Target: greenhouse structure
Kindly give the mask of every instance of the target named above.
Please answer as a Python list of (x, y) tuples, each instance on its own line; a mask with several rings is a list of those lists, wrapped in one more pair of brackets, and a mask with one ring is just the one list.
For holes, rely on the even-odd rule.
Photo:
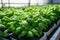
[(60, 40), (60, 0), (0, 0), (0, 40)]

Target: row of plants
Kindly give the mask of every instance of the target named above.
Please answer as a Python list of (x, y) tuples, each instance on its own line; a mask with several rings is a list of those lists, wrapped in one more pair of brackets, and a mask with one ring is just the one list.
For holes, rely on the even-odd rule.
[(10, 7), (6, 7), (0, 8), (0, 31), (1, 35), (0, 33), (0, 38), (8, 36), (8, 33), (16, 34), (19, 39), (22, 37), (24, 37), (24, 36), (28, 38), (29, 37), (35, 37), (33, 36), (41, 37), (41, 36), (43, 32), (42, 30), (46, 30), (49, 26), (47, 26), (57, 19), (60, 18), (60, 5), (55, 5), (57, 4), (53, 5), (51, 4), (49, 5), (39, 6), (39, 5), (27, 7), (19, 7), (21, 8), (17, 7), (18, 8)]

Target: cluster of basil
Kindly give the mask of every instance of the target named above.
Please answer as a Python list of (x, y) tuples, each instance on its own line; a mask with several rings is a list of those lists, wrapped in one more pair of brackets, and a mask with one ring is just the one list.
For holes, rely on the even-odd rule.
[(1, 35), (0, 33), (0, 37), (3, 37), (7, 36), (8, 32), (11, 31), (11, 33), (14, 33), (19, 36), (17, 37), (19, 38), (24, 36), (29, 37), (33, 37), (35, 35), (39, 37), (40, 37), (40, 34), (41, 36), (43, 31), (41, 30), (46, 30), (47, 27), (48, 29), (48, 25), (51, 24), (52, 21), (54, 21), (60, 17), (60, 6), (58, 5), (45, 5), (43, 6), (33, 6), (27, 7), (23, 7), (17, 8), (19, 7), (15, 8), (12, 7), (8, 8), (9, 7), (0, 8), (0, 28), (4, 28), (4, 30), (2, 33), (0, 30)]

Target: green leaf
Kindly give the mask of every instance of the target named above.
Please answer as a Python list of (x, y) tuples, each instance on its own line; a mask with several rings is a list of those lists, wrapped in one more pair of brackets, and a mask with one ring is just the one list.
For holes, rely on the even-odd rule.
[(30, 31), (28, 31), (27, 36), (29, 37), (33, 37), (33, 33)]

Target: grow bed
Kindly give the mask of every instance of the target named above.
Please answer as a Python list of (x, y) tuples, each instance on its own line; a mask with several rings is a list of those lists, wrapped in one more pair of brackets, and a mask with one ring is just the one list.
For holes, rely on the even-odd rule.
[[(5, 37), (3, 38), (10, 37), (8, 38), (12, 37), (18, 39), (18, 40), (23, 39), (24, 40), (24, 38), (27, 40), (35, 40), (36, 37), (36, 40), (38, 39), (38, 40), (43, 36), (43, 32), (45, 32), (42, 30), (47, 30), (48, 29), (50, 24), (53, 22), (54, 24), (54, 21), (58, 19), (59, 17), (60, 19), (60, 5), (45, 5), (43, 6), (35, 6), (25, 7), (15, 8), (11, 7), (7, 8), (7, 7), (0, 8), (0, 28), (2, 29), (1, 32), (0, 38), (1, 38)], [(56, 23), (56, 22), (55, 21), (55, 23)]]
[(50, 39), (51, 40), (60, 40), (60, 27), (58, 27), (58, 28), (54, 34)]
[(49, 40), (59, 27), (59, 24), (54, 30), (53, 29), (49, 35), (47, 35), (47, 40)]

